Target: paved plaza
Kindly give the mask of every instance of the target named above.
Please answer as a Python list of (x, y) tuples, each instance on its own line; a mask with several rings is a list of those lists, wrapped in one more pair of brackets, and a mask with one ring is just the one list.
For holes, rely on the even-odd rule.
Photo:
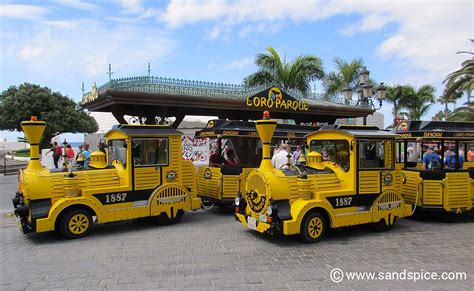
[[(161, 227), (150, 225), (145, 219), (97, 226), (91, 236), (77, 240), (64, 240), (53, 233), (25, 235), (21, 234), (11, 214), (12, 208), (10, 197), (16, 190), (16, 176), (0, 177), (0, 218), (1, 249), (0, 290), (29, 289), (99, 289), (104, 288), (133, 290), (144, 289), (243, 289), (356, 289), (474, 289), (474, 219), (462, 219), (454, 223), (428, 217), (400, 220), (392, 231), (385, 233), (376, 232), (365, 226), (331, 231), (323, 242), (315, 244), (303, 244), (295, 237), (271, 237), (258, 234), (245, 228), (234, 220), (231, 212), (216, 208), (187, 213), (181, 223), (173, 226)], [(344, 272), (358, 271), (377, 272), (466, 272), (468, 277), (464, 280), (405, 280), (349, 280), (345, 278), (339, 283), (334, 283), (330, 278), (330, 271), (337, 267)]]

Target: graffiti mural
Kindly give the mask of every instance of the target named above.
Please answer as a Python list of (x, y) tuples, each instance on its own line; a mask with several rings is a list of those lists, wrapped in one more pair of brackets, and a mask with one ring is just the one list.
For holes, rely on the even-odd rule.
[(203, 163), (209, 163), (209, 150), (211, 142), (209, 138), (195, 138), (192, 136), (188, 136), (184, 135), (182, 138), (182, 147), (183, 159), (190, 160), (194, 162)]

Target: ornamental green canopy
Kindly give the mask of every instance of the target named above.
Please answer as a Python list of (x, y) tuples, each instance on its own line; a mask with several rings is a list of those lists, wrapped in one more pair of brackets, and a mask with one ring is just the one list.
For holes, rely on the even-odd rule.
[(104, 112), (111, 112), (120, 124), (127, 123), (124, 116), (135, 116), (141, 122), (148, 124), (164, 123), (166, 118), (175, 117), (174, 127), (177, 127), (184, 117), (192, 115), (201, 116), (216, 116), (221, 119), (242, 120), (256, 120), (262, 117), (262, 112), (266, 110), (270, 111), (272, 118), (294, 120), (296, 124), (305, 123), (334, 123), (337, 118), (363, 117), (373, 113), (373, 109), (361, 106), (336, 98), (327, 99), (323, 95), (312, 93), (304, 95), (298, 91), (285, 89), (276, 85), (272, 85), (257, 87), (249, 87), (241, 85), (226, 84), (153, 77), (131, 77), (133, 78), (114, 79), (99, 87), (94, 84), (91, 91), (83, 96), (81, 106), (91, 111)]

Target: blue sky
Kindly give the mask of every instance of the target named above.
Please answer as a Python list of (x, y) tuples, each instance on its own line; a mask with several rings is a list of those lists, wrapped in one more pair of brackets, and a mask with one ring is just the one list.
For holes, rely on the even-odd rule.
[[(29, 82), (47, 86), (77, 100), (81, 99), (81, 83), (85, 82), (87, 91), (95, 80), (99, 85), (107, 81), (107, 67), (110, 62), (116, 78), (146, 74), (147, 62), (151, 63), (152, 75), (215, 82), (240, 83), (244, 77), (256, 70), (253, 61), (256, 54), (272, 46), (289, 60), (300, 54), (314, 54), (322, 59), (326, 72), (333, 69), (333, 58), (340, 57), (347, 60), (362, 57), (375, 80), (389, 84), (411, 84), (418, 87), (424, 84), (433, 84), (442, 93), (442, 82), (446, 74), (457, 68), (467, 55), (455, 55), (458, 50), (471, 50), (469, 38), (473, 38), (474, 5), (471, 1), (315, 1), (268, 1), (222, 1), (212, 0), (190, 1), (181, 0), (161, 1), (130, 0), (114, 1), (63, 0), (41, 1), (14, 1), (2, 0), (0, 6), (1, 28), (0, 36), (1, 56), (0, 89), (4, 90), (9, 86)], [(381, 112), (385, 114), (385, 124), (391, 124), (391, 105), (385, 104)], [(425, 119), (429, 119), (442, 106), (435, 104)], [(16, 134), (1, 132), (0, 138), (13, 139)], [(322, 92), (323, 88), (317, 84), (316, 90)]]

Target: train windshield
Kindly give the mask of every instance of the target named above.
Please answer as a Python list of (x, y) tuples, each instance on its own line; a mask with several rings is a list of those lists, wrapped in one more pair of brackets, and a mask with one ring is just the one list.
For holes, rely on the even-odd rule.
[(340, 164), (344, 171), (348, 171), (350, 167), (349, 156), (349, 144), (347, 140), (312, 140), (310, 143), (310, 151), (315, 151), (321, 154), (322, 161), (331, 161)]
[(232, 137), (230, 138), (224, 138), (213, 141), (210, 146), (211, 157), (210, 158), (210, 166), (216, 166), (222, 164), (238, 167), (251, 168), (256, 167), (260, 164), (261, 158), (261, 141), (255, 138), (242, 138)]
[(113, 161), (120, 161), (123, 165), (125, 168), (127, 163), (126, 158), (126, 145), (125, 140), (121, 139), (119, 140), (109, 140), (107, 149), (108, 151), (108, 164), (111, 165)]

